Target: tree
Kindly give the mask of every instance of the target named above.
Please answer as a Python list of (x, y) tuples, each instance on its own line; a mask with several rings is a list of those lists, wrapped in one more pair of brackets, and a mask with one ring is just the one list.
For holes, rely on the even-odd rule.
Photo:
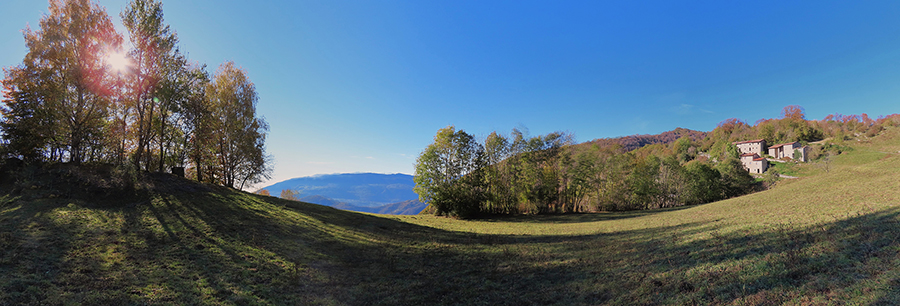
[(723, 199), (723, 194), (721, 182), (721, 174), (707, 163), (695, 160), (685, 164), (684, 169), (686, 173), (686, 180), (687, 186), (686, 190), (681, 196), (681, 202), (686, 205), (706, 203), (717, 201)]
[(680, 162), (687, 162), (694, 159), (695, 151), (691, 150), (693, 146), (692, 140), (688, 136), (684, 135), (677, 139), (673, 144), (673, 151)]
[[(174, 62), (177, 66), (167, 76), (167, 86), (162, 87), (160, 95), (163, 101), (159, 118), (158, 131), (159, 138), (158, 145), (158, 171), (162, 172), (168, 166), (183, 166), (193, 150), (193, 141), (197, 134), (202, 134), (202, 125), (201, 121), (202, 115), (207, 113), (205, 99), (205, 89), (210, 81), (204, 66), (190, 65), (182, 58)], [(194, 121), (195, 117), (199, 121)]]
[(486, 197), (483, 209), (488, 212), (495, 213), (509, 213), (513, 212), (515, 204), (515, 199), (510, 196), (508, 181), (508, 177), (501, 163), (510, 156), (510, 145), (509, 141), (505, 136), (501, 135), (496, 132), (492, 132), (485, 140), (485, 160), (486, 166), (484, 170), (484, 175), (486, 191), (485, 197)]
[(567, 172), (570, 175), (571, 183), (569, 188), (572, 192), (574, 208), (575, 212), (584, 211), (587, 206), (584, 202), (587, 197), (592, 193), (599, 193), (602, 185), (602, 175), (603, 170), (599, 156), (599, 147), (595, 145), (588, 151), (583, 151), (576, 154), (574, 158), (574, 163)]
[(150, 170), (152, 166), (152, 155), (148, 152), (154, 139), (159, 143), (160, 155), (159, 172), (163, 169), (162, 159), (165, 130), (164, 126), (166, 110), (163, 104), (172, 105), (173, 95), (181, 91), (171, 87), (178, 85), (174, 81), (183, 70), (185, 61), (176, 48), (178, 39), (169, 26), (164, 24), (162, 6), (160, 2), (153, 0), (132, 0), (120, 15), (129, 34), (133, 49), (129, 52), (132, 62), (132, 67), (126, 75), (129, 86), (129, 97), (125, 104), (121, 105), (125, 119), (133, 111), (136, 116), (131, 122), (136, 145), (133, 158), (134, 165)]
[(29, 161), (35, 161), (43, 159), (52, 139), (56, 138), (59, 127), (59, 114), (53, 111), (53, 101), (40, 83), (44, 79), (40, 76), (41, 72), (34, 69), (26, 69), (22, 67), (4, 68), (5, 76), (2, 82), (4, 88), (3, 107), (0, 111), (3, 116), (3, 120), (0, 124), (3, 134), (3, 138), (7, 141), (6, 153), (21, 157)]
[(740, 151), (735, 144), (731, 143), (727, 143), (725, 147), (725, 150), (723, 158), (728, 159), (730, 158), (735, 159), (739, 159), (741, 154)]
[(210, 113), (211, 120), (206, 121), (216, 138), (212, 140), (211, 147), (199, 148), (200, 150), (209, 149), (216, 155), (212, 174), (225, 186), (242, 189), (246, 184), (254, 184), (270, 177), (269, 158), (265, 155), (265, 141), (268, 125), (264, 119), (256, 117), (256, 106), (258, 99), (254, 84), (247, 78), (246, 72), (229, 61), (221, 65), (206, 90), (207, 106)]
[(181, 106), (181, 113), (184, 119), (184, 128), (186, 132), (184, 139), (185, 143), (184, 153), (188, 159), (194, 163), (194, 168), (197, 180), (203, 182), (206, 174), (211, 173), (215, 162), (214, 155), (214, 128), (217, 124), (215, 119), (212, 115), (212, 108), (210, 100), (206, 98), (206, 90), (209, 86), (210, 78), (203, 67), (196, 67), (190, 70), (192, 77), (190, 76), (191, 98), (186, 100)]
[(717, 165), (717, 170), (719, 171), (721, 178), (721, 185), (724, 192), (724, 197), (727, 198), (743, 195), (750, 191), (755, 181), (749, 173), (743, 166), (738, 158), (728, 157)]
[(300, 192), (292, 189), (286, 188), (287, 189), (282, 189), (279, 197), (282, 199), (295, 201), (299, 201), (298, 195), (299, 197)]
[(419, 195), (421, 201), (434, 207), (436, 215), (442, 215), (446, 214), (463, 218), (469, 217), (477, 213), (484, 198), (483, 177), (483, 169), (485, 165), (485, 152), (483, 146), (476, 141), (474, 137), (461, 130), (456, 130), (454, 126), (449, 126), (438, 131), (433, 142), (418, 157), (416, 163), (414, 191)]
[(104, 129), (114, 84), (109, 72), (110, 67), (105, 60), (110, 53), (119, 48), (122, 38), (114, 29), (112, 22), (104, 9), (98, 5), (87, 0), (50, 0), (49, 13), (40, 19), (40, 28), (37, 32), (27, 28), (23, 31), (28, 51), (21, 66), (5, 69), (4, 88), (3, 130), (11, 145), (10, 149), (16, 154), (29, 158), (48, 157), (52, 160), (67, 160), (76, 163), (95, 158), (93, 152), (105, 151)]
[(804, 110), (801, 106), (797, 105), (790, 105), (785, 107), (782, 111), (782, 118), (787, 119), (791, 119), (796, 121), (805, 120)]

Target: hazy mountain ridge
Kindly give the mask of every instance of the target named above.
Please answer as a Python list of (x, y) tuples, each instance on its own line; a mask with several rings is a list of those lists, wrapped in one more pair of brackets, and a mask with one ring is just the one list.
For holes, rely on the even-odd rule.
[(300, 201), (333, 207), (346, 210), (386, 214), (417, 214), (427, 205), (418, 201), (418, 195), (413, 192), (414, 183), (413, 176), (404, 174), (350, 173), (344, 174), (329, 174), (295, 178), (284, 181), (262, 188), (269, 191), (272, 196), (279, 196), (284, 189), (290, 189), (300, 192), (297, 196)]

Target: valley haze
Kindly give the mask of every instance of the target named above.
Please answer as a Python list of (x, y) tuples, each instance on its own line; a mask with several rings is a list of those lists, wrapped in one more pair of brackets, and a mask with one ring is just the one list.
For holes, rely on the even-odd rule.
[(279, 196), (283, 190), (288, 189), (298, 192), (296, 198), (301, 201), (334, 207), (346, 210), (377, 213), (398, 214), (418, 214), (426, 205), (418, 201), (418, 195), (413, 192), (414, 183), (413, 176), (406, 174), (350, 173), (342, 174), (324, 174), (295, 178), (276, 183), (260, 189), (267, 190), (272, 196)]

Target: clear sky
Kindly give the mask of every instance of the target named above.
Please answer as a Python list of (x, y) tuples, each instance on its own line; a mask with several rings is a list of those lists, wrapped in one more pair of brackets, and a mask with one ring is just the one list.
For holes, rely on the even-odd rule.
[[(580, 141), (637, 134), (655, 134), (679, 127), (708, 131), (725, 119), (734, 117), (752, 123), (761, 118), (776, 118), (785, 105), (797, 104), (805, 108), (808, 119), (820, 119), (831, 113), (882, 115), (900, 113), (900, 1), (382, 1), (378, 0), (264, 1), (164, 1), (165, 20), (179, 34), (181, 49), (194, 61), (207, 64), (210, 72), (229, 59), (247, 70), (259, 93), (258, 113), (271, 124), (266, 148), (275, 158), (274, 179), (257, 187), (300, 176), (350, 172), (412, 173), (415, 157), (430, 143), (436, 131), (450, 124), (482, 137), (496, 130), (507, 134), (514, 127), (527, 127), (533, 135), (567, 130)], [(34, 0), (4, 0), (0, 2), (0, 66), (19, 65), (26, 51), (20, 31), (28, 24), (35, 28), (48, 3)], [(102, 0), (115, 22), (126, 1)]]

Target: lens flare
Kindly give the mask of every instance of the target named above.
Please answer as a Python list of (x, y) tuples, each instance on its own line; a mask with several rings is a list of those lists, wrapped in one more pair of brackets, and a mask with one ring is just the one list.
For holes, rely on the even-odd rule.
[(106, 60), (112, 69), (119, 72), (123, 72), (127, 70), (128, 66), (130, 65), (130, 61), (125, 52), (113, 52), (108, 55)]

